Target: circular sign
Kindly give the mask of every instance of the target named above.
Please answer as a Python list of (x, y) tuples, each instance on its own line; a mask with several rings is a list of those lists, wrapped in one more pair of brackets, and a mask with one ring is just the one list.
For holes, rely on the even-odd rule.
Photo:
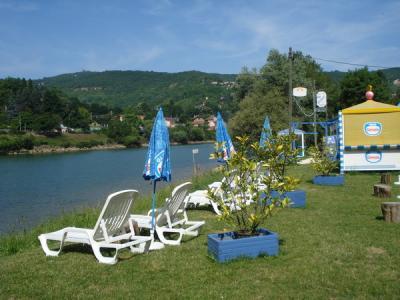
[(323, 108), (321, 107), (326, 107), (327, 103), (327, 96), (326, 92), (322, 91), (321, 91), (316, 94), (316, 98), (317, 106)]
[(307, 94), (307, 88), (303, 87), (295, 87), (297, 88), (293, 88), (293, 96), (298, 97), (305, 97)]

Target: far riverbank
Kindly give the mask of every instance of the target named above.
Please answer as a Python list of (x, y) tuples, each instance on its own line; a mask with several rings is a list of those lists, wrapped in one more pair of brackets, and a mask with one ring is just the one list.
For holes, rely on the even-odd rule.
[[(132, 144), (124, 144), (113, 141), (103, 134), (99, 133), (81, 134), (73, 134), (67, 133), (59, 136), (51, 137), (47, 137), (42, 135), (32, 134), (19, 135), (3, 134), (0, 135), (0, 154), (7, 155), (14, 155), (27, 154), (31, 155), (40, 154), (63, 153), (84, 151), (107, 150), (131, 148), (136, 148), (147, 147), (148, 144), (139, 142)], [(189, 141), (185, 144), (193, 145), (194, 144), (207, 144), (215, 142), (211, 140), (207, 140), (205, 141)], [(171, 142), (171, 145), (184, 145), (183, 143)]]
[[(129, 148), (124, 145), (112, 143), (114, 144), (97, 145), (97, 146), (79, 148), (81, 147), (65, 147), (53, 146), (43, 145), (37, 146), (32, 149), (28, 150), (26, 149), (22, 149), (18, 151), (13, 151), (6, 154), (9, 155), (33, 154), (37, 154), (63, 153), (72, 152), (86, 151), (107, 150), (124, 149)], [(187, 143), (188, 145), (205, 144), (210, 144), (215, 142), (210, 140), (211, 141), (190, 141)], [(148, 147), (148, 144), (143, 144), (138, 147), (133, 148), (139, 148)], [(185, 145), (183, 144), (175, 143), (171, 143), (171, 145)]]

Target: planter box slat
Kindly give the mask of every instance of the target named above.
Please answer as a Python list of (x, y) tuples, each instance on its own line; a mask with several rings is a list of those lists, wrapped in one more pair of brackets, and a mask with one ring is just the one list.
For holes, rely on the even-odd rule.
[(212, 234), (208, 235), (208, 252), (219, 262), (224, 262), (239, 257), (257, 257), (261, 255), (266, 255), (273, 256), (278, 254), (279, 250), (279, 238), (277, 234), (264, 229), (259, 230), (267, 235), (262, 235), (242, 238), (238, 239), (231, 239), (232, 233), (224, 233), (224, 239), (219, 238), (221, 234)]
[(338, 175), (336, 176), (315, 176), (313, 179), (313, 183), (317, 185), (328, 185), (332, 186), (343, 185), (344, 183), (344, 176), (342, 175)]
[[(292, 204), (290, 207), (291, 208), (304, 208), (306, 205), (306, 192), (302, 190), (298, 189), (300, 190), (296, 190), (284, 193), (281, 197), (283, 199), (284, 197), (288, 197), (291, 200)], [(275, 191), (272, 191), (271, 194), (272, 197), (278, 197), (279, 195), (279, 193)]]

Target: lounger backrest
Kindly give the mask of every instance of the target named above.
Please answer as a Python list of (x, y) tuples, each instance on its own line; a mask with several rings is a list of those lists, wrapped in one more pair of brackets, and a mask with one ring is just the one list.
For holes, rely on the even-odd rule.
[(232, 170), (229, 175), (228, 177), (224, 177), (222, 180), (222, 182), (226, 182), (229, 185), (234, 185), (235, 179), (236, 175), (237, 177), (237, 172), (236, 170)]
[(163, 208), (157, 218), (157, 224), (158, 226), (162, 226), (166, 224), (167, 223), (167, 219), (165, 214), (167, 210), (168, 211), (170, 218), (173, 219), (178, 211), (183, 205), (183, 203), (185, 199), (192, 184), (191, 182), (186, 182), (174, 188), (172, 192), (171, 198), (166, 202)]
[(119, 233), (121, 229), (127, 221), (129, 217), (130, 209), (132, 205), (134, 200), (138, 194), (138, 191), (134, 190), (123, 190), (109, 195), (101, 212), (97, 222), (94, 228), (94, 240), (104, 240), (106, 236), (103, 231), (104, 225), (108, 236), (112, 236), (117, 233)]

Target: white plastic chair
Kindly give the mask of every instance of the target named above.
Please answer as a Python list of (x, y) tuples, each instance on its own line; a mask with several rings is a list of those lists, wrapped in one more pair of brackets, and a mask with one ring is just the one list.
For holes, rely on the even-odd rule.
[[(65, 243), (81, 243), (91, 245), (94, 254), (100, 263), (109, 264), (115, 264), (117, 260), (118, 251), (125, 248), (130, 248), (131, 252), (136, 253), (148, 252), (150, 246), (151, 238), (147, 236), (141, 236), (135, 235), (133, 224), (129, 219), (129, 213), (133, 202), (138, 193), (136, 190), (124, 190), (109, 195), (100, 214), (94, 229), (87, 229), (83, 228), (69, 227), (50, 233), (42, 234), (38, 237), (44, 252), (48, 256), (58, 256), (62, 249)], [(60, 245), (58, 250), (50, 250), (48, 246), (48, 240), (59, 241)], [(105, 257), (101, 252), (102, 249), (112, 249), (116, 251), (113, 257)], [(129, 220), (129, 232), (123, 227)]]
[[(161, 208), (155, 210), (155, 231), (161, 243), (168, 245), (179, 245), (183, 236), (186, 235), (193, 236), (197, 236), (199, 228), (206, 222), (202, 221), (189, 221), (186, 211), (186, 206), (184, 201), (191, 186), (191, 182), (186, 182), (176, 187), (172, 192), (171, 198), (166, 199), (164, 206)], [(145, 228), (152, 229), (152, 211), (150, 210), (147, 215), (130, 215), (131, 219), (138, 224), (139, 228)], [(150, 250), (162, 248), (154, 242), (154, 232), (150, 229), (150, 235), (153, 241)], [(175, 239), (170, 239), (166, 236), (169, 234), (176, 234), (179, 236)]]

